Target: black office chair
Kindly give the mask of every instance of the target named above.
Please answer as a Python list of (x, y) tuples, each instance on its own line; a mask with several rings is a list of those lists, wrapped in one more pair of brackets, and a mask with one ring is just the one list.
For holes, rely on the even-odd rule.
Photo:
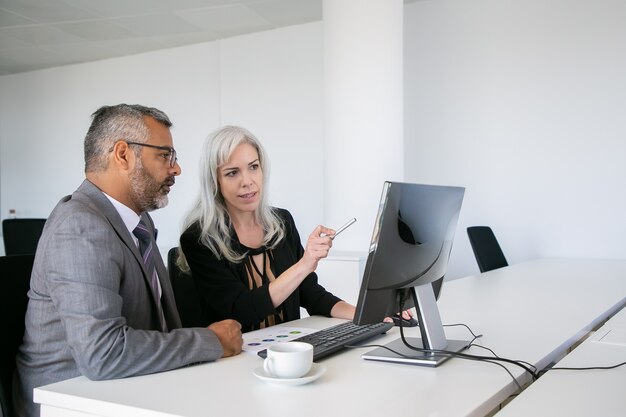
[(4, 219), (2, 225), (5, 253), (7, 255), (30, 254), (35, 254), (38, 242), (43, 230), (46, 219), (34, 218), (19, 218), (17, 219)]
[(191, 273), (181, 271), (176, 263), (179, 247), (174, 247), (169, 250), (168, 255), (168, 270), (178, 310), (183, 327), (206, 327), (208, 324), (204, 308), (204, 303), (201, 297), (198, 293)]
[(27, 293), (30, 286), (30, 279), (35, 255), (30, 255), (16, 255), (0, 257), (0, 317), (2, 325), (2, 341), (0, 345), (0, 401), (3, 416), (8, 417), (13, 416), (12, 391), (12, 382), (15, 365), (15, 355), (24, 335), (24, 321), (28, 300)]
[(467, 227), (468, 236), (476, 259), (481, 272), (485, 272), (491, 270), (508, 266), (508, 263), (494, 234), (490, 227), (484, 226)]

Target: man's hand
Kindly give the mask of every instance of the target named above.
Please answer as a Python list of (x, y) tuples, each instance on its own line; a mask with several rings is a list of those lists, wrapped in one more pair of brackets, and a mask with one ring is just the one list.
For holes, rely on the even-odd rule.
[(241, 324), (233, 319), (228, 319), (222, 321), (216, 322), (207, 327), (208, 329), (214, 332), (218, 338), (223, 348), (223, 357), (233, 356), (238, 354), (242, 351), (243, 341), (241, 330)]

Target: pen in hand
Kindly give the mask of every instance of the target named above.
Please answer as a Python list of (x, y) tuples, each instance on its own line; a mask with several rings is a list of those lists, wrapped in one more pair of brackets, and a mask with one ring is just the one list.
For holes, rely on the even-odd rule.
[(335, 234), (330, 236), (331, 240), (332, 240), (338, 235), (350, 226), (356, 222), (356, 218), (353, 218), (339, 228), (335, 233)]

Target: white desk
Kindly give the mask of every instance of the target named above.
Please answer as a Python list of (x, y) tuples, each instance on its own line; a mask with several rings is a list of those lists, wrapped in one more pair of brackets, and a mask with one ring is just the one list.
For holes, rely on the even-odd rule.
[[(579, 371), (553, 370), (549, 371), (499, 412), (496, 417), (556, 416), (581, 417), (595, 416), (610, 417), (626, 416), (626, 396), (623, 391), (626, 384), (626, 366), (611, 370), (591, 370)], [(601, 328), (558, 363), (554, 367), (579, 367), (610, 366), (626, 361), (626, 328), (622, 325), (615, 326), (616, 323), (624, 324), (626, 317), (625, 309)], [(609, 336), (612, 331), (616, 332), (613, 336)]]
[[(320, 362), (328, 368), (326, 374), (312, 384), (294, 387), (286, 387), (267, 384), (255, 378), (251, 371), (262, 363), (261, 359), (248, 353), (216, 362), (154, 375), (111, 381), (94, 382), (81, 377), (35, 389), (35, 400), (42, 404), (42, 417), (108, 416), (112, 417), (237, 415), (317, 417), (326, 414), (352, 416), (372, 415), (457, 416), (482, 416), (497, 408), (516, 388), (508, 374), (499, 367), (491, 364), (452, 359), (436, 369), (397, 364), (365, 361), (360, 358), (361, 351), (348, 350)], [(444, 323), (467, 323), (475, 332), (484, 334), (482, 342), (503, 357), (525, 360), (541, 367), (563, 356), (569, 346), (593, 327), (623, 307), (626, 300), (626, 261), (538, 260), (446, 283), (439, 303)], [(340, 320), (312, 317), (288, 325), (319, 329), (340, 322)], [(465, 329), (455, 327), (445, 330), (449, 338), (469, 338)], [(398, 330), (394, 329), (375, 343), (385, 343), (397, 338)], [(515, 376), (522, 376), (521, 368), (507, 366)], [(484, 349), (472, 348), (471, 353), (485, 355)]]
[(607, 328), (620, 329), (626, 329), (626, 309), (623, 309), (608, 320), (603, 327)]

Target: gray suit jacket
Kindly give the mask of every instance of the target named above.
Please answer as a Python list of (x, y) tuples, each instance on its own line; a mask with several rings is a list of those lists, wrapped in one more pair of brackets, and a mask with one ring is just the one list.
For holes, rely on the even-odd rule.
[[(169, 333), (161, 332), (159, 318), (148, 277), (139, 250), (119, 215), (105, 195), (92, 183), (85, 180), (75, 193), (62, 199), (48, 218), (38, 246), (32, 274), (24, 340), (16, 359), (17, 370), (14, 385), (15, 408), (18, 416), (39, 416), (39, 407), (32, 402), (32, 391), (35, 387), (82, 375), (94, 380), (121, 378), (169, 370), (193, 363), (215, 360), (223, 355), (222, 347), (214, 333), (204, 328), (182, 329), (167, 272), (161, 257), (157, 255), (157, 268), (162, 290), (162, 304)], [(152, 218), (144, 213), (143, 217), (152, 228)]]

